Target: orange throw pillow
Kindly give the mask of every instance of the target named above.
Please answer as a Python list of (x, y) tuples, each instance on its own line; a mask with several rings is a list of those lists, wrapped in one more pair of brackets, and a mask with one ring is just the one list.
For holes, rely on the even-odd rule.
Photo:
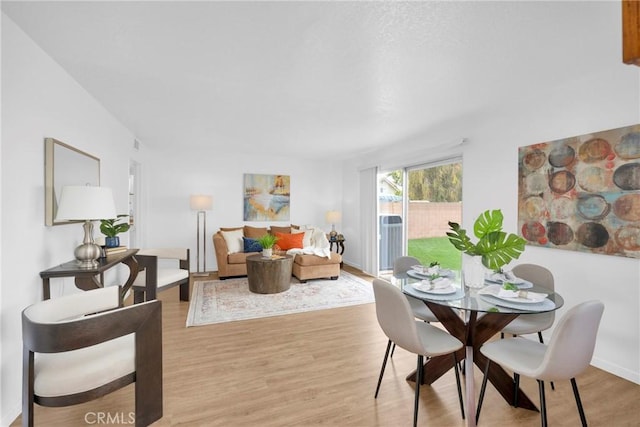
[(288, 234), (276, 232), (275, 235), (278, 239), (276, 243), (279, 248), (284, 251), (295, 248), (303, 248), (303, 241), (304, 233), (292, 234)]

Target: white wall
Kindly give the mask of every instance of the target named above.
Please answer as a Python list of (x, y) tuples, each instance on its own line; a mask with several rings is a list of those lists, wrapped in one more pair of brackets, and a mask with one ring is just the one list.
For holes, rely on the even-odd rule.
[[(8, 425), (21, 411), (21, 357), (22, 353), (20, 312), (28, 305), (42, 298), (39, 272), (73, 258), (73, 249), (82, 241), (83, 233), (81, 225), (68, 225), (49, 227), (44, 226), (44, 137), (53, 137), (101, 159), (101, 185), (113, 188), (117, 211), (127, 212), (128, 162), (133, 135), (111, 116), (64, 71), (46, 55), (8, 18), (2, 13), (2, 125), (0, 193), (0, 202), (3, 206), (0, 226), (2, 262), (0, 274), (2, 364), (0, 372), (2, 390), (0, 425)], [(52, 296), (75, 291), (72, 279), (52, 280)]]
[[(233, 153), (230, 148), (189, 151), (177, 147), (172, 149), (156, 150), (148, 155), (142, 162), (144, 188), (143, 192), (144, 216), (142, 234), (147, 237), (143, 247), (174, 246), (191, 247), (192, 270), (196, 270), (196, 241), (197, 231), (196, 212), (189, 210), (189, 195), (194, 194), (208, 194), (213, 196), (213, 210), (207, 213), (206, 262), (208, 272), (217, 270), (211, 236), (221, 227), (233, 227), (247, 224), (258, 227), (267, 225), (312, 224), (329, 231), (331, 226), (325, 222), (325, 214), (327, 210), (339, 208), (342, 192), (339, 167), (325, 160), (304, 160), (275, 156), (253, 156), (249, 153)], [(243, 177), (244, 173), (261, 174), (278, 174), (289, 175), (291, 179), (291, 193), (290, 220), (279, 222), (243, 222)]]
[[(640, 68), (625, 65), (613, 54), (611, 58), (594, 58), (594, 68), (583, 76), (578, 76), (572, 84), (561, 87), (551, 88), (534, 99), (524, 99), (472, 118), (460, 119), (421, 137), (423, 142), (454, 141), (462, 136), (469, 140), (462, 146), (464, 171), (463, 184), (463, 226), (469, 230), (478, 214), (487, 209), (501, 208), (505, 215), (505, 230), (517, 231), (517, 193), (518, 147), (568, 137), (640, 123)], [(599, 332), (593, 365), (640, 384), (640, 260), (634, 259), (528, 246), (525, 252), (516, 263), (530, 262), (544, 265), (554, 273), (557, 291), (565, 298), (565, 307), (559, 311), (560, 316), (568, 308), (582, 301), (600, 298), (605, 304), (605, 311)], [(344, 164), (343, 180), (345, 188), (343, 202), (345, 228), (351, 241), (359, 240), (360, 230), (357, 215), (359, 203), (358, 187), (346, 185), (358, 179), (357, 168), (363, 165), (385, 163), (396, 151), (403, 151), (407, 163), (430, 157), (429, 150), (420, 149), (419, 142), (406, 142), (396, 150), (392, 147), (370, 155), (366, 159), (353, 159)], [(345, 263), (360, 265), (361, 247), (354, 243), (345, 257)], [(611, 45), (616, 47), (618, 41), (611, 35)]]

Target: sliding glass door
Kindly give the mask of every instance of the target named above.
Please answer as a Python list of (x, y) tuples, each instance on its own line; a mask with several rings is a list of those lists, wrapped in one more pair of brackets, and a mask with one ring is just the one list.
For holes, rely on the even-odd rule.
[(405, 214), (403, 193), (404, 170), (397, 170), (378, 174), (378, 252), (379, 258), (378, 263), (379, 275), (388, 273), (392, 270), (394, 259), (405, 254), (404, 222)]
[(461, 223), (462, 201), (462, 162), (458, 159), (448, 161), (422, 165), (384, 172), (378, 175), (379, 237), (379, 274), (383, 276), (389, 274), (393, 266), (393, 262), (398, 256), (407, 255), (415, 257), (425, 266), (437, 261), (444, 268), (460, 269), (461, 263), (461, 253), (450, 244), (446, 235), (449, 221)]

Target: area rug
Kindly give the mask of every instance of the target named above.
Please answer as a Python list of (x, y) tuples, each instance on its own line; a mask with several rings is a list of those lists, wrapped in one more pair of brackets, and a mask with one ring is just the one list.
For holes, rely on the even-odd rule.
[(374, 302), (372, 284), (349, 273), (342, 271), (338, 280), (310, 280), (306, 283), (299, 283), (293, 276), (290, 290), (275, 294), (257, 294), (249, 291), (247, 278), (220, 280), (195, 281), (186, 323), (187, 327), (289, 314), (363, 304)]

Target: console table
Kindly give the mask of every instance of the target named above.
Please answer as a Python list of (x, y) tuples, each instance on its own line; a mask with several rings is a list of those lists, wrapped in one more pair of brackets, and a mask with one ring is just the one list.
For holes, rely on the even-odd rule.
[(75, 277), (75, 283), (76, 287), (82, 290), (89, 290), (103, 287), (103, 283), (98, 278), (107, 270), (119, 264), (125, 264), (130, 270), (129, 276), (122, 288), (121, 298), (123, 298), (132, 285), (138, 273), (138, 263), (134, 256), (138, 251), (138, 249), (129, 249), (123, 252), (106, 256), (108, 257), (98, 259), (98, 267), (89, 269), (80, 268), (75, 260), (67, 262), (40, 272), (40, 277), (42, 278), (43, 296), (45, 300), (50, 298), (50, 278)]

